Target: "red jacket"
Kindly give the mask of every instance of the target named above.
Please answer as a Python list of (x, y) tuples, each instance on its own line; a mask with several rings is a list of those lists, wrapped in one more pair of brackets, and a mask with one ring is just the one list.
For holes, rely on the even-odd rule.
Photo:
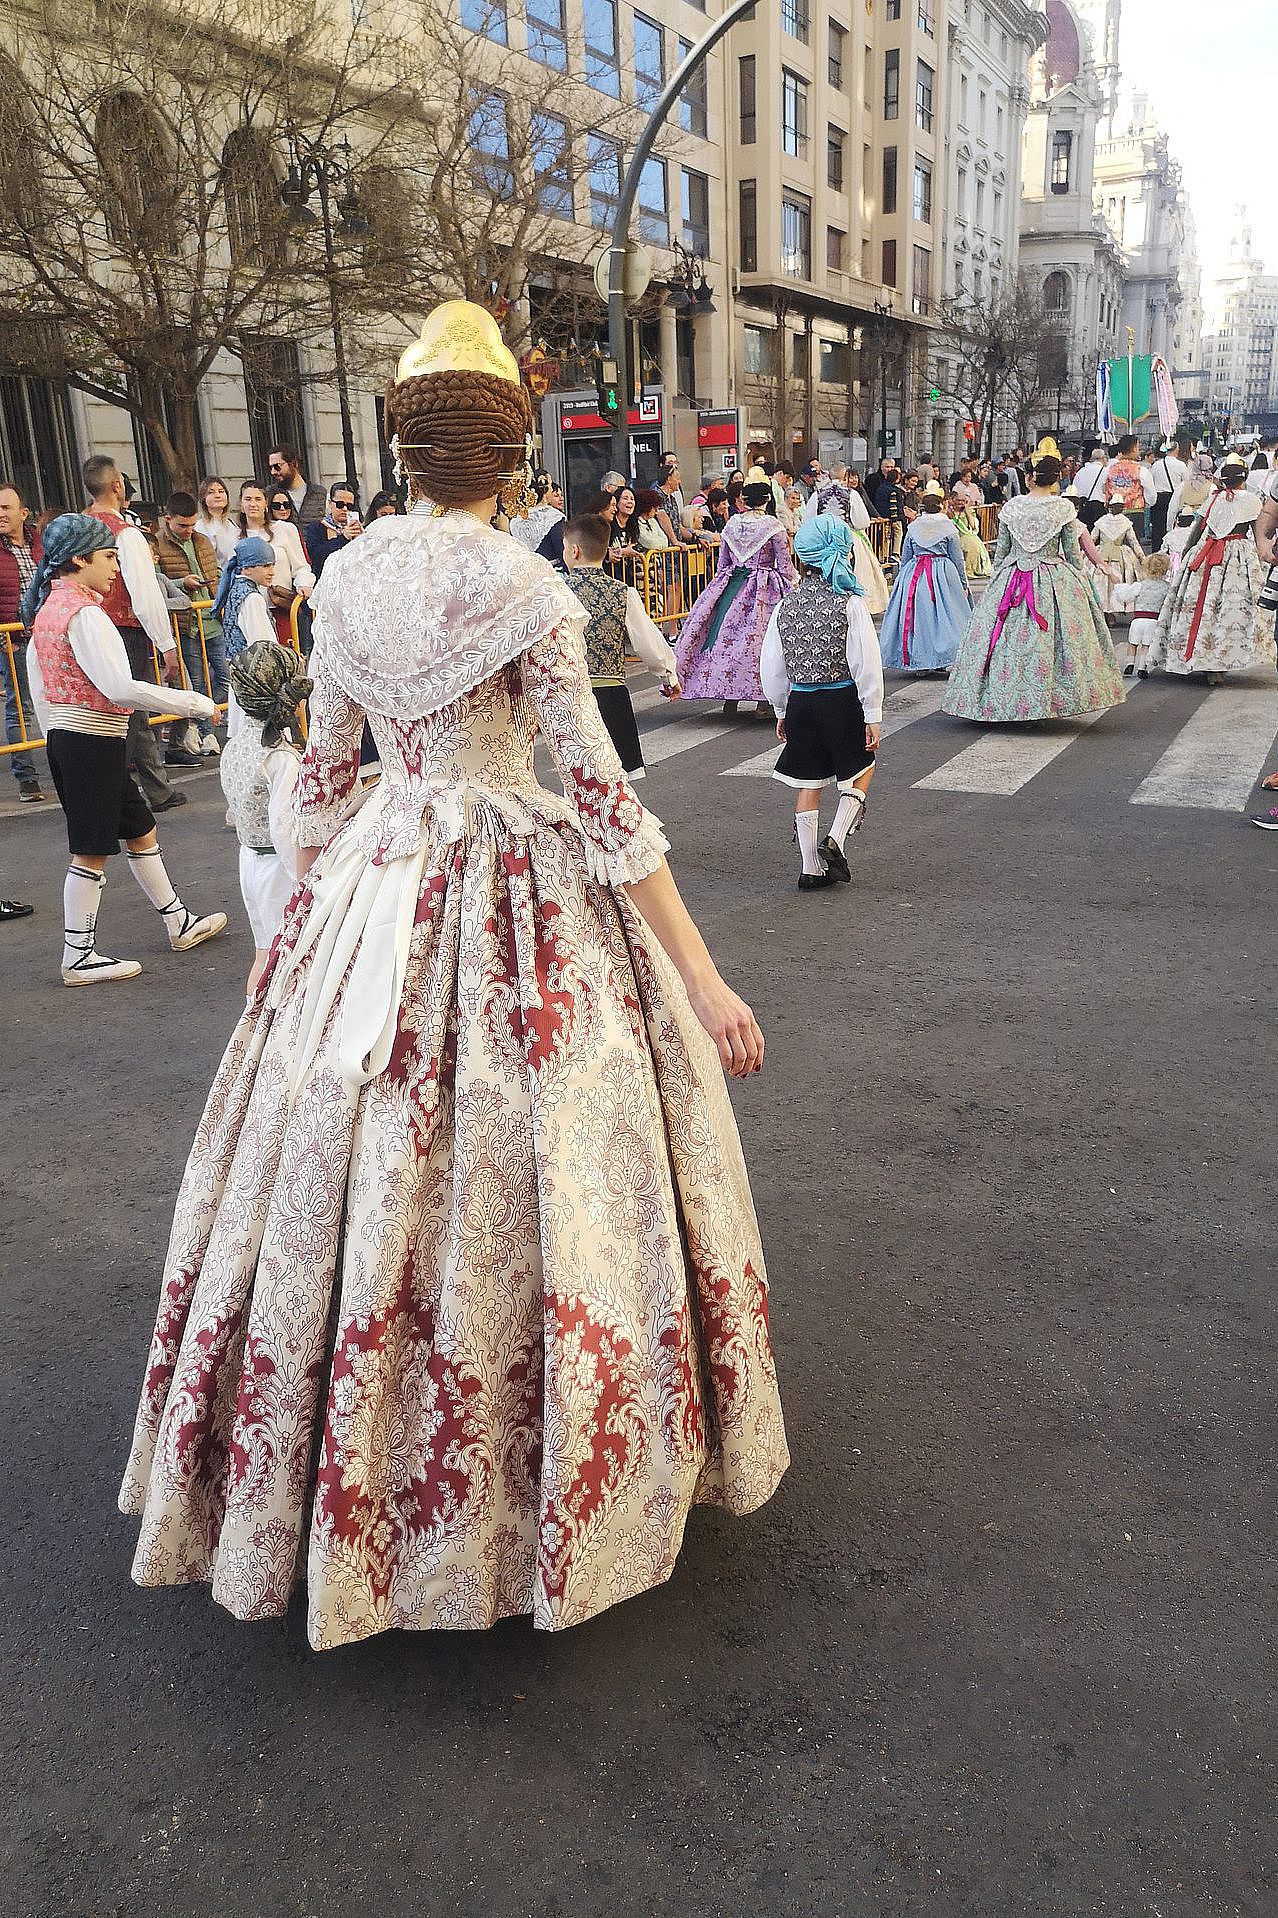
[[(20, 618), (19, 605), (23, 589), (22, 578), (17, 558), (0, 539), (0, 626), (18, 623)], [(42, 549), (39, 533), (30, 535), (29, 544), (33, 559), (38, 563)]]

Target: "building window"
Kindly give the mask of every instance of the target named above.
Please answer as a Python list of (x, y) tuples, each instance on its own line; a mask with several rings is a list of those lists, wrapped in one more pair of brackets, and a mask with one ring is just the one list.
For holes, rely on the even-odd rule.
[(969, 100), (969, 83), (967, 74), (961, 74), (960, 79), (960, 94), (959, 119), (961, 124), (966, 125), (968, 120)]
[(756, 272), (758, 259), (757, 228), (757, 195), (756, 182), (752, 179), (739, 182), (739, 245), (740, 267), (743, 272)]
[(770, 362), (770, 346), (771, 336), (768, 329), (747, 323), (743, 330), (743, 357), (744, 371), (750, 375), (766, 377), (772, 370)]
[(924, 62), (918, 61), (916, 73), (916, 93), (915, 98), (916, 124), (920, 130), (931, 132), (933, 124), (933, 69)]
[(756, 139), (756, 59), (754, 55), (741, 57), (739, 61), (739, 139), (742, 144), (754, 144)]
[(583, 0), (585, 70), (588, 83), (614, 98), (621, 98), (618, 43), (617, 0)]
[(935, 0), (917, 0), (917, 20), (919, 29), (929, 36), (934, 37), (935, 20), (934, 13)]
[(300, 359), (295, 342), (273, 336), (242, 336), (240, 349), (243, 371), (254, 472), (266, 472), (268, 451), (274, 446), (289, 445), (297, 447), (308, 471)]
[(884, 86), (883, 117), (890, 120), (898, 117), (899, 109), (900, 67), (900, 49), (890, 49), (884, 55)]
[(791, 374), (794, 379), (806, 383), (810, 376), (810, 360), (807, 334), (794, 332), (791, 336)]
[[(704, 62), (684, 83), (679, 103), (680, 123), (683, 131), (702, 139), (707, 138), (708, 115), (707, 110), (707, 68)], [(692, 43), (681, 38), (678, 42), (679, 58), (681, 62), (691, 50)]]
[(662, 90), (665, 81), (664, 60), (664, 38), (662, 26), (636, 12), (633, 19), (635, 84), (635, 100), (638, 105), (651, 107)]
[(539, 211), (570, 220), (574, 217), (569, 131), (566, 122), (556, 115), (537, 110), (530, 117), (530, 153), (533, 169), (535, 199)]
[(929, 249), (919, 246), (913, 246), (913, 310), (915, 314), (926, 315), (930, 312), (931, 300), (931, 255)]
[[(67, 388), (61, 384), (16, 371), (0, 371), (0, 471), (12, 478), (33, 511), (39, 511), (81, 498), (79, 459)], [(10, 340), (17, 328), (10, 327)]]
[(996, 147), (1001, 152), (1003, 146), (1005, 129), (1005, 108), (999, 104), (996, 108)]
[(827, 270), (842, 273), (845, 269), (847, 236), (843, 231), (835, 227), (827, 226), (826, 233), (826, 260)]
[(823, 384), (847, 385), (848, 377), (848, 343), (818, 340), (818, 381)]
[(460, 12), (463, 25), (472, 31), (481, 34), (502, 45), (508, 45), (508, 24), (506, 0), (461, 0)]
[(915, 220), (930, 224), (932, 217), (932, 167), (928, 161), (916, 157), (914, 165), (913, 182), (913, 216)]
[(967, 181), (967, 174), (966, 169), (959, 167), (956, 176), (955, 214), (958, 219), (966, 221)]
[(1070, 189), (1072, 146), (1072, 134), (1067, 131), (1058, 131), (1053, 134), (1051, 157), (1051, 191), (1055, 194), (1067, 194)]
[(899, 21), (901, 17), (901, 0), (886, 0), (886, 19), (890, 22)]
[(897, 283), (897, 243), (895, 239), (885, 239), (882, 243), (882, 264), (881, 279), (884, 286), (895, 287)]
[(670, 241), (666, 165), (665, 160), (653, 157), (645, 162), (641, 172), (638, 194), (638, 229), (641, 239), (662, 246), (668, 246)]
[(975, 221), (977, 226), (983, 229), (985, 225), (985, 202), (986, 186), (984, 180), (978, 178), (975, 189)]
[(617, 142), (607, 136), (592, 132), (587, 135), (587, 153), (590, 195), (590, 222), (593, 227), (610, 228), (615, 217), (620, 190), (621, 154)]
[(683, 167), (681, 208), (683, 245), (694, 255), (708, 256), (710, 249), (709, 209), (709, 182), (705, 173)]
[(887, 215), (895, 213), (897, 202), (897, 147), (887, 147), (883, 149), (882, 164), (882, 214)]
[(992, 196), (992, 230), (996, 237), (1001, 224), (1003, 203), (1003, 196), (1000, 191), (994, 190)]
[(781, 0), (781, 19), (783, 31), (788, 35), (807, 45), (809, 38), (809, 0)]
[[(1067, 316), (1069, 309), (1069, 282), (1067, 274), (1060, 270), (1054, 270), (1047, 277), (1044, 283), (1043, 294), (1044, 305), (1048, 313), (1054, 316)], [(1102, 301), (1102, 317), (1104, 317), (1104, 301)]]
[(793, 157), (806, 157), (808, 144), (807, 83), (799, 76), (787, 69), (782, 68), (783, 152)]
[(527, 0), (527, 46), (529, 54), (540, 62), (561, 71), (566, 71), (567, 63), (564, 0)]
[(510, 199), (514, 193), (514, 173), (511, 165), (508, 103), (505, 95), (494, 92), (479, 97), (473, 106), (468, 127), (471, 174), (476, 184), (495, 197)]
[(846, 136), (844, 132), (831, 123), (827, 129), (827, 182), (830, 187), (841, 191), (844, 186), (844, 161)]
[(832, 20), (829, 25), (828, 80), (831, 87), (841, 92), (844, 82), (844, 64), (847, 35), (846, 30)]
[(785, 276), (807, 280), (811, 278), (811, 203), (806, 197), (788, 193), (783, 195), (781, 211), (782, 241), (781, 269)]

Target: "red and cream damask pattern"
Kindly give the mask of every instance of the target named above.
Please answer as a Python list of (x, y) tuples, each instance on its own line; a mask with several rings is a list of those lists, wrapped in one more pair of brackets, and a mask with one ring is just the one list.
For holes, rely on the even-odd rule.
[[(145, 1586), (211, 1579), (214, 1597), (242, 1619), (282, 1614), (306, 1562), (310, 1638), (321, 1649), (393, 1628), (481, 1628), (520, 1612), (545, 1629), (568, 1627), (669, 1577), (694, 1503), (750, 1513), (774, 1491), (788, 1461), (770, 1345), (764, 1265), (740, 1147), (716, 1054), (667, 959), (620, 885), (655, 869), (666, 842), (627, 784), (594, 705), (576, 633), (558, 627), (479, 687), (424, 719), (370, 715), (385, 775), (373, 799), (348, 819), (364, 713), (320, 670), (298, 800), (300, 842), (326, 848), (291, 902), (255, 1000), (233, 1036), (199, 1127), (178, 1203), (121, 1509), (142, 1518), (133, 1576)], [(532, 767), (540, 727), (564, 781), (566, 800), (540, 786)]]

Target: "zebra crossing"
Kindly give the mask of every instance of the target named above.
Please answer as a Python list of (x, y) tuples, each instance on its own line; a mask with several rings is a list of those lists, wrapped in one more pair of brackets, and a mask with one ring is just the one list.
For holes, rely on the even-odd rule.
[[(1157, 714), (1139, 735), (1140, 762), (1127, 803), (1142, 806), (1238, 813), (1246, 807), (1265, 768), (1272, 761), (1278, 729), (1278, 685), (1272, 671), (1244, 674), (1215, 689), (1160, 679), (1126, 681), (1127, 706), (1066, 721), (977, 730), (940, 714), (946, 683), (938, 678), (897, 680), (886, 692), (882, 732), (885, 740), (916, 728), (919, 747), (952, 746), (943, 759), (911, 780), (918, 791), (1004, 798), (1033, 791), (1033, 783), (1103, 720), (1108, 738), (1118, 745), (1136, 737), (1124, 727), (1127, 712)], [(779, 750), (771, 726), (751, 728), (702, 709), (683, 711), (659, 698), (655, 681), (645, 676), (631, 683), (645, 759), (650, 768), (669, 764), (690, 752), (739, 743), (745, 755), (728, 765), (714, 764), (712, 777), (769, 779)], [(1161, 728), (1167, 729), (1151, 765), (1149, 739)], [(1150, 693), (1155, 688), (1174, 688), (1174, 697), (1159, 704)], [(1195, 701), (1186, 712), (1187, 694)]]

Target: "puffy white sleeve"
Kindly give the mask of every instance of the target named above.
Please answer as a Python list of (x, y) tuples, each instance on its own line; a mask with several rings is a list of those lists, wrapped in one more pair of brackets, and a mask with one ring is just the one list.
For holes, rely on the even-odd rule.
[(247, 645), (264, 641), (277, 644), (278, 637), (267, 602), (261, 593), (255, 592), (246, 597), (239, 610), (238, 623)]
[(626, 625), (627, 637), (641, 661), (651, 669), (666, 678), (676, 677), (677, 671), (674, 651), (646, 610), (635, 589), (627, 586), (626, 599)]
[(644, 809), (626, 778), (590, 687), (584, 649), (570, 627), (558, 627), (534, 645), (521, 657), (520, 668), (524, 694), (533, 706), (568, 800), (576, 813), (591, 875), (600, 884), (615, 886), (638, 881), (658, 869), (670, 847), (658, 820)]
[(849, 489), (849, 498), (848, 521), (854, 530), (866, 531), (870, 524), (870, 515), (860, 489)]
[(856, 682), (867, 724), (880, 724), (882, 719), (884, 682), (881, 655), (872, 620), (860, 594), (849, 596), (847, 604), (848, 635), (846, 653), (849, 671)]
[(116, 537), (116, 548), (121, 575), (142, 628), (157, 649), (166, 653), (175, 650), (176, 642), (155, 562), (145, 536), (138, 528), (125, 526)]
[(289, 523), (288, 561), (290, 569), (290, 582), (295, 593), (308, 594), (316, 585), (316, 576), (310, 565), (298, 530)]
[(778, 620), (779, 607), (772, 614), (763, 638), (760, 661), (760, 681), (765, 697), (779, 716), (784, 713), (789, 698), (790, 686), (785, 664)]
[(293, 798), (301, 766), (301, 756), (291, 747), (281, 745), (266, 756), (263, 767), (268, 789), (268, 820), (272, 845), (292, 877), (297, 878), (298, 846), (294, 832)]
[(133, 679), (122, 637), (111, 620), (99, 606), (84, 607), (72, 616), (66, 633), (77, 663), (96, 688), (115, 705), (156, 713), (195, 718), (213, 718), (217, 709), (204, 694)]
[(815, 488), (808, 496), (804, 503), (800, 516), (802, 521), (807, 521), (817, 516), (819, 508), (817, 493)]
[(1156, 502), (1157, 494), (1156, 483), (1152, 466), (1142, 463), (1140, 471), (1142, 489), (1146, 505), (1151, 506)]

